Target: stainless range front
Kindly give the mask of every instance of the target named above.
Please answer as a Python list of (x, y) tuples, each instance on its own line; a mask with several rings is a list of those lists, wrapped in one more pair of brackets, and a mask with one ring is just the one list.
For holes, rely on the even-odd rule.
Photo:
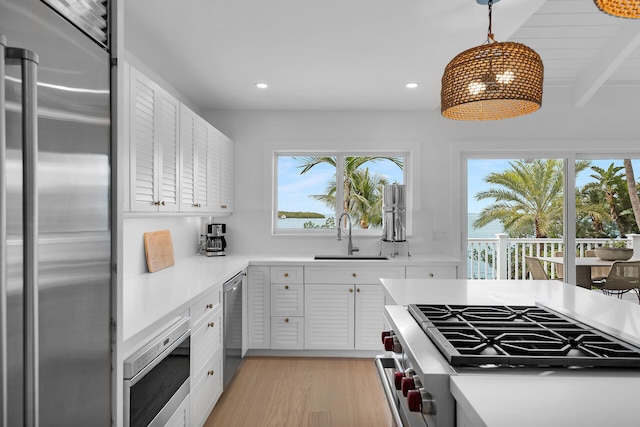
[(573, 375), (627, 375), (629, 371), (640, 372), (640, 348), (622, 340), (542, 306), (483, 306), (439, 304), (432, 305), (387, 306), (385, 316), (392, 330), (382, 335), (387, 353), (376, 360), (397, 425), (414, 426), (451, 427), (456, 425), (456, 403), (450, 391), (450, 380), (453, 375), (520, 375), (524, 380), (526, 376)]

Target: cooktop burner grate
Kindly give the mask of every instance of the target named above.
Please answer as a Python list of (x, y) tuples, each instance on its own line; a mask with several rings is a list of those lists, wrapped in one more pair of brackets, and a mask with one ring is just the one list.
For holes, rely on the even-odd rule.
[(450, 363), (455, 366), (486, 366), (490, 365), (509, 366), (622, 367), (640, 367), (640, 349), (596, 329), (538, 306), (477, 306), (455, 305), (410, 305), (408, 310)]

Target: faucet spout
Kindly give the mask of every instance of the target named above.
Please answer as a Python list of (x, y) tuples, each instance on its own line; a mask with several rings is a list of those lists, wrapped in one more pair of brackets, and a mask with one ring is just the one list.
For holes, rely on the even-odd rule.
[(359, 247), (353, 246), (352, 239), (352, 223), (350, 215), (345, 212), (340, 215), (337, 224), (338, 228), (337, 235), (337, 240), (340, 241), (342, 240), (342, 227), (341, 225), (343, 217), (346, 217), (348, 221), (348, 243), (347, 247), (348, 251), (348, 255), (353, 255), (353, 252), (359, 251)]

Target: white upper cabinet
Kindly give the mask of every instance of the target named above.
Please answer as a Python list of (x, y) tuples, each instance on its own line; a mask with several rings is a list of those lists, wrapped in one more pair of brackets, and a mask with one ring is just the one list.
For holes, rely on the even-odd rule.
[(168, 94), (152, 81), (132, 67), (130, 71), (129, 125), (130, 197), (129, 204), (132, 211), (152, 212), (157, 211), (173, 212), (178, 211), (179, 190), (178, 181), (179, 167), (178, 163), (179, 111), (179, 102)]
[(210, 189), (210, 201), (211, 199), (210, 211), (218, 213), (231, 213), (233, 210), (233, 178), (234, 146), (233, 141), (216, 129), (212, 127), (209, 141), (211, 150), (211, 166)]
[(180, 201), (180, 211), (185, 212), (209, 212), (209, 189), (210, 161), (208, 136), (212, 127), (205, 121), (186, 106), (180, 105), (180, 123), (181, 127), (180, 140), (180, 164), (181, 168), (180, 181), (181, 196)]
[(126, 73), (129, 77), (125, 86), (129, 96), (125, 123), (129, 130), (128, 150), (129, 162), (129, 173), (125, 178), (125, 185), (129, 192), (124, 204), (125, 209), (134, 212), (195, 212), (203, 214), (227, 214), (233, 211), (233, 142), (196, 113), (170, 95), (157, 84), (127, 63)]

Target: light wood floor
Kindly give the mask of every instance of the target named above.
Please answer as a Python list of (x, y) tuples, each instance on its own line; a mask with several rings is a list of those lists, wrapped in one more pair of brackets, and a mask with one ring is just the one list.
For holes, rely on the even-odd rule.
[(364, 427), (389, 426), (391, 417), (373, 359), (248, 357), (220, 399), (206, 422), (204, 427), (228, 427), (239, 426), (264, 427), (268, 426), (315, 427)]

